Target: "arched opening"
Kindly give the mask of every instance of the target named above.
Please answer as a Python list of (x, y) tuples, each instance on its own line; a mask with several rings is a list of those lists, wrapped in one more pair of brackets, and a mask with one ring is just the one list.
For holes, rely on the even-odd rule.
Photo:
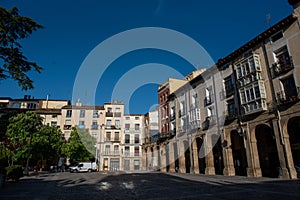
[(276, 144), (276, 142), (273, 130), (268, 126), (266, 125), (258, 125), (255, 130), (255, 133), (257, 141), (257, 146), (259, 157), (260, 165), (262, 173), (262, 176), (269, 177), (278, 177), (279, 175), (279, 170), (280, 166)]
[(243, 137), (239, 135), (237, 131), (235, 129), (233, 132), (232, 130), (230, 134), (231, 138), (231, 144), (233, 160), (235, 169), (235, 173), (236, 175), (245, 176), (247, 175), (247, 162), (246, 151), (244, 145)]
[(294, 165), (300, 167), (300, 132), (299, 134), (300, 126), (300, 117), (294, 117), (288, 121), (288, 131), (290, 142), (291, 149), (293, 158)]
[(185, 153), (184, 152), (185, 158), (185, 163), (186, 173), (190, 173), (191, 162), (190, 159), (190, 150), (188, 141), (184, 141), (184, 145)]
[(198, 137), (196, 139), (197, 147), (198, 157), (198, 161), (199, 169), (200, 174), (205, 174), (206, 163), (205, 160), (205, 156), (204, 147), (202, 150), (201, 148), (203, 144), (203, 139)]
[(215, 173), (218, 174), (223, 174), (224, 167), (223, 156), (223, 152), (221, 144), (221, 140), (219, 135), (212, 135), (212, 144), (215, 144), (213, 148), (214, 161)]

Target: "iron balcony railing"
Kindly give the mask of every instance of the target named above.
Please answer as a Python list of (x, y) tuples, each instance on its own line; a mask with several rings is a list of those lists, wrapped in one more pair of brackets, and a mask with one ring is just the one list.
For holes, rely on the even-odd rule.
[(296, 102), (300, 100), (300, 87), (296, 87), (293, 91), (290, 92), (286, 91), (281, 91), (277, 93), (277, 104), (280, 105), (288, 103), (291, 103)]
[(208, 96), (204, 98), (204, 106), (208, 106), (212, 104), (214, 102), (212, 96)]
[(292, 57), (290, 57), (292, 56), (288, 57), (288, 59), (281, 61), (279, 61), (273, 64), (272, 66), (273, 78), (274, 78), (289, 71), (294, 68), (293, 61), (292, 62)]

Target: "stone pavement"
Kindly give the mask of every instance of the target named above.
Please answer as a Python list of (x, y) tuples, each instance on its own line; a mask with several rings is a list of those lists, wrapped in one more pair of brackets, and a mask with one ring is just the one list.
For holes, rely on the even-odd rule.
[(262, 199), (300, 199), (300, 184), (298, 180), (287, 180), (266, 178), (228, 177), (219, 175), (211, 176), (191, 174), (167, 173), (77, 173), (58, 173), (40, 174), (36, 176), (23, 177), (18, 183), (10, 182), (6, 183), (5, 187), (0, 190), (0, 200), (9, 199), (37, 199), (66, 199), (70, 200), (87, 199), (91, 200), (96, 199), (202, 199), (253, 199), (257, 200)]

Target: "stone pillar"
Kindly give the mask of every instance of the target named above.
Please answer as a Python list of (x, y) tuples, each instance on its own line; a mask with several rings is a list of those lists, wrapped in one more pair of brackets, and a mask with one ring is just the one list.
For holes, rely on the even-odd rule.
[[(285, 167), (286, 165), (287, 172), (289, 176), (288, 178), (295, 179), (297, 179), (297, 173), (294, 166), (293, 158), (290, 144), (289, 135), (286, 127), (284, 130), (283, 128), (281, 129), (282, 133), (281, 137), (283, 137), (283, 142), (282, 149), (284, 158), (285, 158), (286, 163)], [(283, 127), (282, 125), (281, 127)], [(285, 175), (284, 177), (286, 177)]]
[(186, 173), (185, 158), (185, 151), (184, 142), (181, 140), (178, 141), (179, 153), (179, 172), (182, 173)]
[(159, 169), (158, 154), (159, 153), (156, 146), (154, 146), (153, 149), (152, 165), (153, 170), (158, 170)]
[(284, 146), (286, 154), (285, 154), (287, 161), (287, 166), (289, 173), (291, 179), (297, 179), (297, 173), (295, 169), (293, 159), (292, 152), (291, 150), (289, 137), (284, 137), (284, 144), (285, 144)]
[(192, 157), (193, 161), (193, 170), (195, 174), (199, 174), (200, 173), (199, 168), (198, 156), (197, 143), (195, 138), (192, 143), (192, 151), (193, 159)]
[[(280, 161), (280, 167), (282, 171), (279, 175), (280, 178), (289, 178), (289, 174), (287, 169), (286, 166), (287, 162), (286, 164), (284, 149), (281, 143), (281, 140), (283, 140), (282, 135), (279, 131), (279, 128), (277, 119), (273, 119), (272, 122), (274, 133), (276, 140), (276, 145), (278, 153), (279, 163)], [(278, 167), (276, 166), (275, 166), (273, 167)]]
[(167, 166), (166, 161), (166, 153), (167, 155), (166, 146), (165, 144), (161, 144), (160, 147), (160, 153), (161, 157), (160, 155), (161, 161), (161, 172), (166, 172), (166, 164)]
[(168, 144), (169, 146), (169, 161), (170, 163), (169, 162), (170, 169), (169, 167), (169, 172), (175, 172), (175, 161), (174, 146), (172, 142)]
[(226, 176), (235, 176), (235, 169), (233, 159), (232, 152), (232, 148), (230, 147), (226, 148), (223, 149), (224, 165), (224, 170), (223, 174)]
[(213, 151), (211, 141), (211, 137), (210, 135), (206, 135), (205, 138), (204, 142), (206, 154), (205, 160), (206, 162), (205, 174), (208, 175), (215, 175), (214, 160)]
[[(260, 166), (259, 157), (257, 147), (257, 141), (255, 137), (255, 127), (252, 131), (252, 133), (250, 132), (248, 132), (249, 130), (246, 132), (247, 136), (246, 148), (247, 162), (248, 166), (247, 171), (247, 176), (250, 177), (261, 177), (262, 175), (261, 169)], [(251, 135), (252, 134), (253, 134), (253, 136)], [(251, 134), (248, 134), (249, 133)]]
[(226, 136), (226, 133), (224, 129), (224, 137), (227, 142), (227, 147), (226, 145), (223, 149), (224, 170), (223, 173), (225, 176), (235, 176), (235, 169), (233, 159), (231, 144), (232, 144), (230, 135), (230, 131)]

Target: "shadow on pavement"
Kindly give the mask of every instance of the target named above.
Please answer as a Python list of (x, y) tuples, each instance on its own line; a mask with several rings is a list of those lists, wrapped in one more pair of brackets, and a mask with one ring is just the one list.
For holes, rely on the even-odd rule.
[(241, 177), (224, 177), (199, 175), (154, 173), (111, 174), (89, 173), (76, 174), (62, 173), (55, 173), (53, 174), (43, 174), (43, 176), (22, 178), (18, 183), (9, 182), (0, 191), (0, 199), (72, 199), (172, 199), (256, 199), (300, 199), (300, 183), (296, 180), (265, 179)]

